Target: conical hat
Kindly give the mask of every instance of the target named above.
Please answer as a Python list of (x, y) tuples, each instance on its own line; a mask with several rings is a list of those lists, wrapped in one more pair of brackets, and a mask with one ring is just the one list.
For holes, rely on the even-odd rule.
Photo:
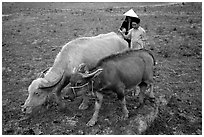
[(123, 15), (132, 17), (139, 18), (137, 14), (132, 10), (134, 9), (130, 9), (130, 10), (123, 14)]

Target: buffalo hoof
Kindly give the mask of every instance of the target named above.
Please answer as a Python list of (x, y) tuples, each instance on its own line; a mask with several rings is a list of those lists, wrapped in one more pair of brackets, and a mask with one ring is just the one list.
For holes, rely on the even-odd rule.
[(94, 126), (96, 122), (96, 121), (91, 119), (86, 125), (90, 127)]
[(84, 110), (88, 108), (88, 105), (84, 103), (82, 103), (79, 107), (80, 110)]

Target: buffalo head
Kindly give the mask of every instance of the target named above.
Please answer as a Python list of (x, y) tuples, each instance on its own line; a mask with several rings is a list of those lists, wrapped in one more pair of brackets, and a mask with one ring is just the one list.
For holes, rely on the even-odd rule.
[(60, 74), (50, 71), (45, 74), (44, 78), (38, 78), (32, 81), (32, 82), (28, 88), (28, 93), (29, 93), (28, 97), (25, 102), (23, 106), (22, 107), (22, 111), (29, 114), (33, 112), (32, 111), (40, 106), (45, 102), (47, 97), (52, 90), (54, 86), (56, 86), (60, 81), (62, 79), (63, 73)]
[(83, 85), (84, 84), (90, 81), (90, 79), (94, 77), (95, 76), (96, 76), (101, 73), (103, 69), (102, 68), (98, 68), (98, 69), (92, 72), (89, 72), (88, 68), (84, 63), (80, 65), (79, 66), (77, 69), (74, 70), (76, 70), (74, 74), (73, 73), (70, 79), (70, 82), (72, 87), (75, 86)]
[(70, 78), (70, 83), (71, 85), (69, 86), (74, 87), (79, 86), (79, 84), (85, 84), (86, 83), (85, 79), (84, 81), (81, 74), (88, 74), (89, 72), (88, 68), (86, 64), (83, 63), (78, 66), (79, 67), (74, 68), (73, 73)]

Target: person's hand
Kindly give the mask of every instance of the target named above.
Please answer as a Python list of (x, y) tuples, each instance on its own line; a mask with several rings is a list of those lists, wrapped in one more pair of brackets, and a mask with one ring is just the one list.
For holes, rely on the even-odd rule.
[(122, 30), (122, 34), (123, 32), (125, 35), (126, 29), (124, 27)]
[(123, 32), (119, 29), (118, 28), (118, 32), (122, 33)]

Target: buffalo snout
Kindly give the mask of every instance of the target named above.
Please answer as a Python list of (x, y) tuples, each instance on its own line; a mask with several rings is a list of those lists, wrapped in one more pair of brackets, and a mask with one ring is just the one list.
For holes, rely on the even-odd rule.
[(26, 112), (26, 108), (25, 107), (21, 107), (23, 108), (21, 109), (24, 114)]
[(32, 113), (32, 107), (23, 105), (24, 106), (21, 106), (22, 109), (21, 110), (22, 112), (28, 114)]

